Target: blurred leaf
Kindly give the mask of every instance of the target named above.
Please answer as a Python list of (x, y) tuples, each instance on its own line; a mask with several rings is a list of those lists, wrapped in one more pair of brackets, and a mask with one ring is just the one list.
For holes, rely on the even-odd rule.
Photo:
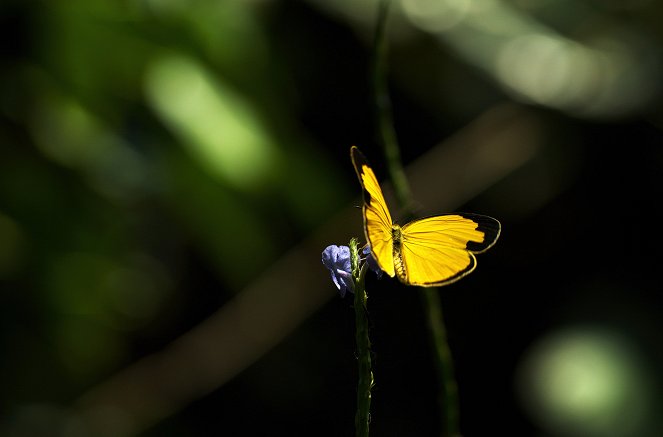
[(204, 168), (236, 188), (244, 190), (258, 188), (273, 179), (274, 167), (278, 168), (280, 159), (254, 108), (220, 80), (213, 80), (203, 67), (192, 60), (180, 55), (157, 58), (147, 72), (146, 89), (149, 101), (155, 110)]

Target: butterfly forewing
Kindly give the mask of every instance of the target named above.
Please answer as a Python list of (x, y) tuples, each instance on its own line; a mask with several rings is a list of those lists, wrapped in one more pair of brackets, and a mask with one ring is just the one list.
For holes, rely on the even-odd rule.
[(363, 210), (365, 236), (371, 248), (372, 254), (383, 271), (390, 276), (394, 276), (392, 225), (392, 219), (377, 179), (374, 173), (368, 164), (366, 159), (356, 147), (351, 147), (351, 156), (353, 164), (363, 190), (364, 203)]
[(458, 215), (467, 220), (470, 220), (476, 223), (476, 231), (482, 232), (484, 236), (482, 241), (469, 240), (467, 247), (469, 251), (476, 254), (484, 252), (494, 245), (498, 238), (501, 232), (501, 225), (499, 221), (491, 217), (479, 214), (465, 213), (459, 213)]

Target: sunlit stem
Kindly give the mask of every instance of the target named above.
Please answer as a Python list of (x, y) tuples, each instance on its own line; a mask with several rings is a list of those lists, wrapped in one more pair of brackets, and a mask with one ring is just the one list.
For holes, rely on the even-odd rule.
[(391, 0), (380, 0), (377, 21), (375, 32), (372, 73), (372, 78), (375, 107), (375, 119), (378, 141), (383, 147), (390, 177), (393, 183), (397, 199), (400, 206), (408, 210), (411, 204), (411, 195), (408, 182), (401, 164), (400, 153), (393, 121), (391, 106), (387, 83), (387, 65), (386, 61), (388, 44), (387, 45), (386, 31), (388, 15)]
[(356, 437), (368, 437), (369, 433), (371, 390), (374, 383), (371, 362), (369, 332), (369, 325), (366, 306), (367, 296), (365, 289), (365, 278), (367, 269), (367, 262), (360, 267), (360, 258), (357, 240), (353, 238), (350, 242), (351, 264), (354, 283), (354, 301), (356, 328), (356, 341), (358, 360), (357, 408), (355, 419)]

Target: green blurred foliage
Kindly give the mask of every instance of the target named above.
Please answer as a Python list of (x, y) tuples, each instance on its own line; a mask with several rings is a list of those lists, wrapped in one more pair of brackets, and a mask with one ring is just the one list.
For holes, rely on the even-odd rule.
[[(74, 1), (70, 2), (12, 2), (1, 7), (4, 19), (17, 34), (16, 46), (3, 60), (0, 183), (0, 269), (3, 303), (3, 356), (12, 355), (2, 374), (3, 403), (48, 399), (62, 401), (73, 398), (85, 386), (132, 360), (137, 352), (132, 337), (139, 330), (174, 315), (166, 309), (186, 297), (187, 284), (182, 282), (186, 250), (194, 250), (217, 275), (218, 304), (247, 283), (347, 199), (352, 181), (339, 184), (324, 151), (314, 149), (287, 102), (287, 77), (260, 24), (261, 9), (250, 2), (132, 2)], [(47, 370), (37, 363), (50, 363)]]

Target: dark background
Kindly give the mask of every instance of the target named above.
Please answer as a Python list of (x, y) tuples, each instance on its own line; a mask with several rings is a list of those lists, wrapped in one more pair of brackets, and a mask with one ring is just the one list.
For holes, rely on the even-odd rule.
[[(339, 298), (318, 259), (326, 244), (343, 244), (360, 233), (359, 189), (349, 158), (350, 144), (361, 147), (381, 179), (386, 177), (385, 161), (376, 142), (369, 70), (376, 5), (369, 1), (81, 1), (4, 2), (1, 7), (0, 174), (0, 430), (7, 436), (163, 435), (301, 435), (344, 436), (353, 434), (356, 370), (352, 298)], [(654, 1), (531, 1), (395, 2), (390, 23), (388, 69), (395, 125), (405, 166), (453, 143), (461, 152), (498, 134), (472, 126), (501, 109), (517, 114), (508, 122), (517, 144), (521, 127), (535, 133), (522, 139), (534, 152), (464, 197), (450, 208), (486, 214), (499, 218), (504, 230), (495, 248), (479, 257), (475, 274), (439, 291), (458, 379), (462, 435), (603, 436), (661, 436), (663, 300), (660, 283), (663, 156), (661, 97), (661, 6)], [(419, 293), (392, 280), (370, 277), (367, 284), (375, 378), (371, 431), (376, 436), (439, 436), (436, 383)], [(307, 264), (293, 264), (266, 288), (275, 311), (302, 306), (290, 289), (320, 295), (318, 302), (228, 375), (189, 383), (187, 378), (243, 353), (244, 324), (223, 332), (237, 343), (218, 343), (212, 335), (200, 349), (211, 353), (179, 362), (163, 378), (132, 406), (131, 379), (117, 377), (152, 355), (169, 356), (180, 337), (193, 338), (191, 330), (280, 269), (291, 250), (300, 250)], [(455, 193), (484, 176), (470, 165), (459, 179), (430, 178), (424, 185), (429, 193)], [(351, 224), (340, 227), (336, 214), (352, 216)], [(258, 313), (252, 325), (258, 332), (266, 325)], [(492, 160), (518, 161), (507, 154)]]

